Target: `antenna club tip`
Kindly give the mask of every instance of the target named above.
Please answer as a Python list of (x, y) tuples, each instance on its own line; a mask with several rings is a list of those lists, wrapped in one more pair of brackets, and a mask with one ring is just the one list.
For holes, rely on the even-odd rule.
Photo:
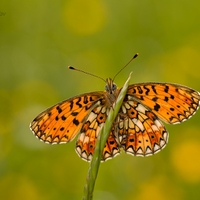
[(133, 59), (137, 57), (138, 57), (139, 53), (136, 53), (133, 57)]
[(71, 66), (68, 66), (68, 69), (70, 69), (74, 70), (75, 68)]

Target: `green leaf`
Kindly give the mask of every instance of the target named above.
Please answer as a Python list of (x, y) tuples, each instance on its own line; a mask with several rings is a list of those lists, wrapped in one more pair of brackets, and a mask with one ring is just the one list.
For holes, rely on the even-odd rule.
[(101, 160), (103, 151), (104, 148), (110, 132), (111, 128), (116, 117), (120, 109), (127, 91), (129, 83), (131, 76), (132, 73), (131, 72), (128, 78), (120, 92), (115, 104), (113, 105), (113, 109), (110, 110), (109, 114), (104, 126), (101, 129), (97, 139), (95, 150), (92, 160), (89, 166), (88, 173), (86, 180), (86, 183), (84, 187), (84, 193), (83, 200), (92, 200), (95, 183), (97, 176)]

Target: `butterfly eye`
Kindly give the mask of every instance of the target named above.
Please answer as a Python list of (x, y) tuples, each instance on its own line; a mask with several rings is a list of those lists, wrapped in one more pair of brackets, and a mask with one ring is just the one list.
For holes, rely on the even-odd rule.
[(108, 85), (106, 85), (105, 88), (106, 91), (109, 91)]
[(117, 89), (117, 87), (115, 83), (114, 85), (113, 83), (112, 88), (113, 91)]

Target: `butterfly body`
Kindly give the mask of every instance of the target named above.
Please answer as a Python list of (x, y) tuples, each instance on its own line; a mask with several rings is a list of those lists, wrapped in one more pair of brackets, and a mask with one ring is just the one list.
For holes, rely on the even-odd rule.
[[(167, 83), (142, 83), (129, 86), (121, 108), (111, 128), (110, 133), (103, 151), (102, 161), (107, 160), (119, 154), (122, 148), (126, 153), (138, 156), (147, 156), (155, 154), (165, 147), (168, 141), (168, 133), (161, 121), (172, 124), (180, 123), (190, 118), (195, 113), (199, 106), (200, 98), (200, 94), (196, 91), (185, 86)], [(94, 152), (97, 137), (108, 116), (110, 109), (113, 109), (113, 106), (119, 94), (120, 90), (113, 82), (110, 78), (106, 80), (105, 92), (93, 92), (80, 95), (66, 100), (51, 107), (40, 114), (32, 121), (30, 127), (34, 134), (42, 141), (52, 144), (66, 143), (71, 141), (78, 135), (76, 146), (76, 151), (80, 157), (87, 161), (90, 161)]]

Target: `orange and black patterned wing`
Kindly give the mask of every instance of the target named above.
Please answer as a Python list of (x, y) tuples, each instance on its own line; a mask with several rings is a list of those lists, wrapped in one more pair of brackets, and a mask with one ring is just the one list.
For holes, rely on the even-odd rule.
[(137, 84), (130, 85), (126, 94), (130, 95), (133, 100), (137, 100), (147, 107), (162, 120), (167, 123), (173, 124), (180, 123), (190, 118), (196, 112), (199, 107), (200, 101), (200, 93), (192, 89), (185, 86), (175, 84), (165, 83), (143, 83)]
[(154, 113), (152, 113), (149, 109), (139, 102), (132, 99), (131, 95), (126, 95), (125, 99), (120, 111), (117, 119), (118, 123), (118, 136), (119, 142), (126, 153), (137, 156), (147, 156), (152, 155), (158, 152), (165, 147), (168, 141), (168, 133), (165, 127)]
[[(80, 131), (76, 144), (76, 151), (79, 156), (83, 159), (87, 161), (91, 160), (95, 150), (96, 142), (99, 132), (101, 128), (105, 123), (110, 108), (105, 106), (106, 105), (99, 105), (92, 110), (87, 117)], [(101, 161), (105, 161), (112, 158), (119, 154), (119, 148), (114, 135), (114, 129), (112, 128), (103, 151), (102, 157)]]
[(92, 110), (100, 105), (105, 102), (103, 92), (95, 92), (93, 93), (89, 93), (74, 97), (57, 104), (41, 113), (31, 122), (30, 127), (34, 134), (41, 140), (47, 143), (53, 144), (66, 143), (74, 139), (74, 137), (78, 134), (82, 127), (86, 119)]

